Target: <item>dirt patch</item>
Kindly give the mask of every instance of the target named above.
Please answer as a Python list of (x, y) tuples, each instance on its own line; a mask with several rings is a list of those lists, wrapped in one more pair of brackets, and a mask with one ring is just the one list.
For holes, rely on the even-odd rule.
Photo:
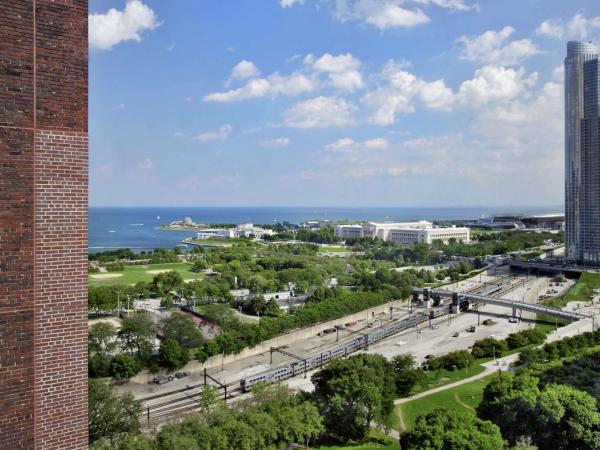
[(105, 279), (118, 278), (123, 276), (123, 274), (121, 273), (102, 273), (100, 274), (92, 274), (89, 276), (93, 279)]
[(155, 275), (159, 274), (174, 271), (171, 269), (158, 269), (154, 270), (150, 270), (144, 271), (148, 274)]
[(475, 409), (470, 406), (462, 401), (459, 396), (458, 393), (454, 393), (454, 397), (455, 401), (464, 407), (470, 410), (475, 411)]

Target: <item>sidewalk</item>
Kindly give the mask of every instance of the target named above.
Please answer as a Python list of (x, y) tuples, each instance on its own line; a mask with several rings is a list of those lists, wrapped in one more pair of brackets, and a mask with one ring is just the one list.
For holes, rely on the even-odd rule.
[[(483, 378), (500, 370), (505, 371), (509, 370), (510, 364), (516, 361), (519, 357), (519, 353), (517, 353), (491, 361), (484, 363), (485, 370), (477, 375), (422, 392), (413, 396), (395, 400), (393, 404), (399, 405), (437, 393), (455, 387)], [(592, 319), (585, 319), (580, 321), (572, 323), (557, 330), (548, 335), (545, 341), (542, 345), (569, 337), (592, 330)]]

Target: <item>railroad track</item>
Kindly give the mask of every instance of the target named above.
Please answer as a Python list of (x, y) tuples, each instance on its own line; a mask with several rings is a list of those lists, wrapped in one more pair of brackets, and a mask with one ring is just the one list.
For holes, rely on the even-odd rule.
[[(217, 388), (220, 397), (226, 400), (234, 399), (244, 394), (239, 380), (224, 385), (205, 373), (205, 382), (159, 394), (152, 395), (139, 399), (143, 404), (142, 419), (144, 424), (149, 427), (156, 425), (168, 419), (174, 419), (199, 411), (199, 395), (207, 384)], [(493, 286), (499, 286), (511, 279), (511, 282), (492, 296), (500, 297), (537, 277), (516, 278), (505, 275), (463, 292), (467, 294), (475, 294)], [(164, 401), (154, 402), (163, 398)], [(209, 378), (215, 382), (209, 382)], [(368, 331), (365, 327), (364, 331)]]

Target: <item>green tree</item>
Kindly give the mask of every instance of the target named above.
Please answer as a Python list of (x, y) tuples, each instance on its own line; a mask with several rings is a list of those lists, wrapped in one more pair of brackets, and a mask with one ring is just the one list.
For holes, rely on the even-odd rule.
[(134, 399), (130, 393), (120, 396), (114, 393), (109, 383), (101, 380), (89, 380), (88, 389), (89, 431), (89, 439), (91, 443), (103, 438), (108, 439), (137, 434), (141, 429), (139, 418), (141, 413), (141, 404)]
[(190, 316), (182, 313), (174, 313), (160, 321), (160, 328), (162, 329), (165, 338), (177, 340), (182, 347), (192, 348), (201, 346), (203, 342), (203, 337), (196, 323)]
[(135, 358), (129, 355), (125, 354), (117, 354), (112, 360), (110, 364), (110, 374), (113, 378), (118, 379), (128, 379), (137, 374), (140, 368), (138, 363)]
[(529, 420), (533, 426), (533, 440), (540, 448), (567, 449), (579, 449), (583, 450), (600, 448), (600, 416), (595, 399), (587, 393), (565, 385), (548, 385), (538, 396), (535, 406), (528, 417), (521, 416), (522, 420)]
[(409, 353), (405, 353), (394, 357), (391, 362), (394, 369), (397, 394), (401, 396), (407, 396), (418, 382), (419, 378), (422, 374), (422, 371), (416, 367), (416, 361), (413, 355)]
[(133, 356), (137, 356), (141, 361), (147, 361), (151, 357), (154, 339), (156, 332), (156, 327), (154, 320), (150, 314), (143, 312), (139, 312), (126, 317), (122, 322), (121, 327), (117, 334), (119, 340), (123, 349)]
[(166, 294), (173, 290), (174, 290), (183, 285), (183, 279), (181, 275), (177, 272), (173, 271), (169, 271), (155, 275), (152, 282), (158, 292), (162, 295)]
[(507, 350), (507, 346), (505, 342), (496, 339), (492, 337), (489, 337), (475, 342), (471, 352), (474, 358), (501, 357), (503, 353)]
[(200, 393), (199, 396), (199, 408), (201, 413), (207, 415), (213, 411), (217, 406), (221, 405), (219, 392), (217, 388), (210, 385), (206, 385)]
[(434, 450), (458, 449), (465, 450), (504, 450), (504, 443), (498, 427), (491, 422), (478, 419), (470, 414), (442, 409), (437, 409), (426, 415), (418, 416), (414, 428), (409, 432), (402, 434), (400, 438), (401, 448), (405, 450), (419, 450), (423, 449)]
[(330, 435), (342, 441), (363, 439), (369, 431), (371, 421), (386, 422), (393, 408), (393, 401), (395, 394), (395, 379), (392, 365), (383, 357), (379, 355), (368, 355), (364, 354), (351, 357), (347, 359), (339, 359), (332, 362), (325, 368), (313, 375), (312, 380), (315, 386), (314, 395), (318, 403), (323, 416), (325, 425)]
[(116, 330), (114, 326), (106, 321), (93, 324), (89, 329), (88, 334), (88, 351), (89, 356), (88, 365), (89, 377), (104, 377), (109, 375), (109, 368), (112, 356), (118, 344), (115, 339), (116, 335)]
[(179, 344), (176, 340), (168, 338), (163, 340), (160, 345), (158, 356), (159, 364), (163, 367), (170, 369), (177, 369), (183, 367), (189, 360), (188, 351)]

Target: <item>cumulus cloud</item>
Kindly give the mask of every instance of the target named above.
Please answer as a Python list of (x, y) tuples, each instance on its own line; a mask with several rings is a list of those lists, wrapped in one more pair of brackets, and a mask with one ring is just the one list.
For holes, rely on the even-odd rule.
[(260, 146), (265, 147), (284, 147), (290, 145), (291, 142), (289, 138), (285, 137), (279, 137), (281, 138), (277, 138), (263, 141), (260, 144)]
[(290, 96), (296, 96), (302, 93), (314, 91), (317, 87), (317, 83), (315, 79), (311, 78), (300, 72), (295, 72), (288, 76), (275, 73), (265, 78), (251, 78), (244, 86), (224, 92), (218, 92), (209, 94), (204, 97), (204, 101), (225, 103), (249, 99), (267, 97), (274, 98), (281, 95)]
[(565, 23), (561, 18), (552, 18), (542, 22), (536, 30), (537, 34), (548, 38), (561, 39), (565, 38), (570, 39), (576, 39), (585, 40), (589, 38), (592, 33), (600, 28), (600, 16), (590, 17), (586, 17), (581, 13), (576, 13), (570, 20)]
[(298, 4), (302, 5), (304, 2), (304, 0), (279, 0), (281, 7), (285, 8), (289, 8), (295, 5), (296, 4)]
[(254, 63), (246, 60), (242, 60), (232, 69), (230, 77), (233, 80), (240, 80), (257, 77), (260, 75), (260, 71)]
[(525, 39), (517, 40), (508, 42), (509, 37), (516, 31), (513, 27), (507, 26), (499, 31), (489, 30), (479, 36), (472, 37), (464, 36), (458, 38), (456, 42), (463, 45), (464, 47), (460, 55), (461, 59), (487, 64), (510, 65), (518, 64), (522, 60), (540, 52), (530, 39)]
[(344, 1), (336, 1), (332, 9), (333, 16), (342, 22), (351, 21), (360, 21), (382, 30), (389, 28), (400, 27), (408, 28), (427, 23), (431, 20), (420, 8), (410, 9), (401, 6), (404, 2), (401, 0), (346, 0)]
[(537, 73), (527, 74), (523, 68), (516, 69), (491, 65), (485, 66), (475, 71), (473, 78), (464, 81), (455, 92), (445, 84), (444, 80), (426, 81), (407, 71), (400, 68), (392, 61), (387, 64), (380, 75), (385, 83), (362, 97), (361, 102), (373, 111), (368, 120), (371, 124), (386, 126), (394, 123), (398, 114), (414, 113), (419, 104), (427, 109), (438, 111), (450, 111), (458, 107), (463, 108), (476, 108), (489, 103), (510, 100), (524, 93), (529, 88), (534, 86), (538, 77)]
[[(390, 188), (396, 198), (410, 201), (410, 195), (402, 197), (404, 192), (425, 194), (426, 198), (434, 198), (441, 202), (454, 202), (459, 191), (462, 204), (479, 203), (493, 197), (496, 203), (527, 204), (533, 201), (543, 204), (556, 204), (562, 196), (562, 185), (559, 181), (563, 175), (563, 88), (561, 83), (549, 82), (509, 101), (494, 103), (478, 110), (467, 126), (449, 134), (420, 136), (396, 143), (388, 143), (377, 150), (369, 151), (363, 143), (349, 138), (340, 139), (325, 146), (319, 167), (312, 168), (311, 179), (331, 179), (340, 184), (344, 179), (377, 177), (377, 183)], [(443, 175), (445, 188), (440, 191), (437, 181)], [(385, 198), (387, 189), (377, 191)]]
[(509, 100), (513, 99), (524, 92), (529, 87), (534, 86), (538, 78), (538, 74), (534, 72), (527, 77), (524, 68), (515, 69), (496, 66), (486, 66), (477, 70), (473, 79), (465, 81), (461, 85), (457, 94), (461, 103), (465, 105), (480, 105), (489, 103), (495, 101)]
[(430, 22), (430, 17), (420, 8), (433, 6), (456, 11), (462, 11), (479, 10), (479, 5), (475, 3), (470, 4), (463, 0), (323, 0), (330, 9), (333, 16), (341, 22), (356, 21), (364, 23), (382, 30), (390, 28), (409, 28)]
[(324, 73), (328, 74), (329, 81), (332, 86), (347, 92), (351, 92), (364, 87), (364, 82), (360, 70), (361, 62), (350, 53), (342, 54), (336, 56), (326, 53), (317, 59), (311, 53), (304, 58), (304, 63), (312, 67), (312, 69), (319, 73)]
[(222, 126), (217, 131), (205, 132), (200, 134), (193, 139), (203, 143), (219, 140), (223, 141), (227, 139), (232, 132), (233, 128), (230, 124), (226, 124)]
[(536, 30), (536, 34), (544, 36), (558, 39), (562, 39), (564, 32), (563, 24), (561, 19), (550, 19), (541, 23), (539, 27)]
[(341, 138), (334, 142), (324, 146), (325, 149), (332, 152), (349, 153), (356, 153), (365, 150), (373, 150), (384, 149), (388, 147), (389, 143), (385, 138), (376, 138), (358, 142), (350, 138)]
[(354, 116), (357, 110), (356, 106), (344, 98), (319, 96), (302, 102), (297, 103), (283, 113), (283, 125), (288, 127), (297, 128), (311, 128), (342, 127), (352, 125), (355, 121)]
[(411, 0), (415, 3), (418, 3), (427, 5), (430, 4), (435, 5), (440, 7), (457, 11), (469, 11), (473, 10), (475, 11), (479, 11), (480, 7), (478, 3), (469, 4), (462, 0)]
[(389, 125), (394, 122), (397, 114), (415, 112), (417, 100), (426, 107), (433, 110), (450, 110), (455, 101), (454, 94), (450, 88), (446, 86), (444, 80), (436, 80), (432, 82), (428, 82), (405, 70), (394, 61), (389, 61), (381, 72), (380, 77), (384, 80), (385, 84), (368, 93), (360, 101), (375, 112), (369, 117), (369, 122), (378, 125)]
[(126, 5), (123, 11), (112, 8), (103, 14), (99, 13), (89, 14), (89, 42), (91, 47), (104, 50), (110, 49), (114, 46), (122, 42), (129, 41), (141, 41), (143, 32), (157, 28), (160, 24), (158, 18), (152, 9), (146, 5), (140, 0), (129, 0)]

